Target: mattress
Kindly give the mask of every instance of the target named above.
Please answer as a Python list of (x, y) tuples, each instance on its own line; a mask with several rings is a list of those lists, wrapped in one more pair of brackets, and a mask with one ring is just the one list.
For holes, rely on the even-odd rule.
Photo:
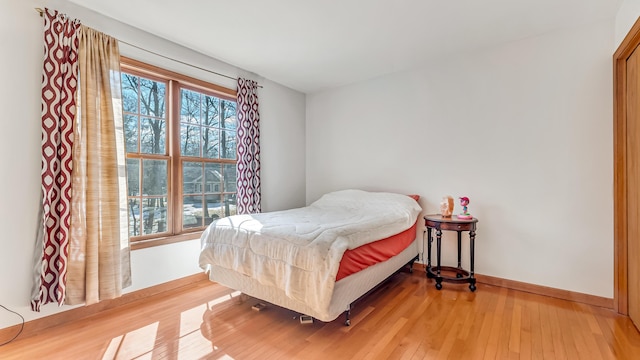
[(415, 240), (397, 255), (379, 263), (370, 266), (358, 272), (345, 277), (335, 283), (333, 295), (328, 307), (320, 309), (311, 308), (307, 303), (290, 298), (283, 290), (273, 286), (267, 286), (252, 278), (234, 271), (214, 265), (209, 273), (209, 279), (223, 285), (242, 292), (248, 295), (302, 314), (308, 315), (325, 322), (333, 321), (348, 309), (352, 303), (373, 288), (382, 281), (393, 274), (404, 265), (412, 261), (418, 254), (418, 242)]
[(199, 264), (204, 271), (212, 271), (211, 266), (226, 268), (257, 280), (264, 285), (276, 287), (285, 291), (288, 296), (318, 309), (326, 309), (331, 299), (339, 266), (345, 251), (400, 233), (412, 227), (422, 209), (416, 201), (405, 195), (389, 193), (376, 193), (357, 190), (343, 190), (326, 194), (308, 206), (302, 208), (246, 215), (235, 215), (214, 221), (202, 234)]
[[(332, 321), (353, 301), (405, 264), (411, 261), (418, 253), (415, 243), (417, 218), (422, 210), (414, 196), (380, 192), (376, 193), (357, 190), (343, 190), (325, 194), (307, 207), (256, 214), (236, 215), (216, 220), (202, 234), (199, 264), (209, 275), (212, 280), (255, 297), (314, 317), (323, 321)], [(345, 264), (341, 276), (337, 276), (341, 263)], [(377, 276), (365, 281), (367, 274), (372, 274)], [(336, 294), (336, 288), (344, 289)], [(346, 288), (345, 283), (354, 285)]]

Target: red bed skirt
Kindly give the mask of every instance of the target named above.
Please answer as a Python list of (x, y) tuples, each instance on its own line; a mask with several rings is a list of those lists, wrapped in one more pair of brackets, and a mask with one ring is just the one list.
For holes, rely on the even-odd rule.
[(363, 245), (357, 248), (345, 252), (341, 261), (336, 278), (336, 282), (347, 276), (362, 270), (377, 263), (382, 262), (400, 253), (415, 240), (416, 234), (417, 220), (412, 227), (400, 233), (387, 238)]

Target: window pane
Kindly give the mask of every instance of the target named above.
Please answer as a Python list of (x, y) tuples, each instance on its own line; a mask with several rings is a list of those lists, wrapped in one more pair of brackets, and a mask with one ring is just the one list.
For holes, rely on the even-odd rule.
[(215, 195), (205, 195), (206, 205), (202, 210), (202, 215), (204, 222), (204, 226), (210, 225), (213, 221), (221, 218), (224, 211), (224, 206), (220, 200), (221, 198), (219, 193)]
[(219, 130), (214, 128), (203, 127), (203, 157), (208, 158), (219, 158)]
[(141, 129), (141, 153), (158, 154), (165, 154), (166, 131), (165, 127), (166, 125), (164, 120), (146, 118), (142, 118)]
[(186, 125), (182, 124), (181, 127), (181, 154), (185, 156), (191, 156), (200, 157), (200, 126)]
[(125, 136), (126, 152), (137, 153), (138, 151), (138, 140), (139, 136), (138, 131), (138, 116), (130, 115), (126, 114), (124, 117), (124, 130)]
[(129, 229), (129, 236), (137, 236), (141, 235), (140, 209), (140, 202), (138, 198), (133, 198), (128, 200)]
[(210, 224), (215, 220), (219, 219), (221, 217), (220, 213), (221, 205), (222, 207), (221, 200), (221, 195), (205, 195), (206, 202), (205, 203), (205, 209), (203, 210), (204, 220), (204, 225), (206, 226)]
[(203, 171), (202, 162), (192, 162), (184, 161), (183, 164), (183, 194), (197, 194), (202, 193), (203, 174), (202, 171)]
[(237, 192), (236, 168), (236, 164), (224, 164), (224, 186), (225, 184), (224, 191), (227, 192)]
[(144, 234), (150, 234), (166, 232), (167, 214), (166, 208), (167, 204), (167, 198), (147, 198), (142, 201), (143, 216), (142, 219)]
[(214, 220), (224, 217), (224, 205), (221, 200), (221, 195), (217, 194), (215, 195), (206, 195), (206, 207), (204, 212), (205, 216), (204, 221), (205, 225), (209, 224)]
[(217, 193), (221, 192), (222, 173), (221, 172), (221, 164), (211, 163), (205, 163), (205, 188), (204, 192), (211, 193)]
[(138, 113), (138, 84), (139, 78), (136, 76), (122, 73), (122, 79), (121, 83), (122, 91), (122, 95), (123, 111), (128, 112), (134, 113)]
[(236, 207), (236, 194), (227, 194), (223, 196), (225, 200), (224, 202), (225, 206), (224, 211), (224, 216), (228, 216), (235, 215), (237, 214)]
[(236, 147), (236, 133), (237, 132), (233, 131), (221, 130), (222, 135), (221, 144), (222, 148), (221, 153), (221, 158), (228, 159), (235, 159), (237, 150)]
[(221, 100), (221, 107), (223, 110), (223, 115), (224, 121), (221, 127), (227, 129), (234, 130), (237, 128), (236, 111), (236, 103), (231, 101), (225, 100)]
[(184, 89), (181, 89), (181, 117), (180, 121), (183, 123), (200, 124), (200, 94), (196, 92)]
[(203, 226), (204, 221), (202, 214), (202, 195), (190, 195), (183, 197), (183, 228), (188, 228), (199, 227)]
[(204, 121), (203, 125), (217, 127), (219, 127), (219, 119), (220, 99), (210, 96), (204, 96), (203, 111), (203, 121)]
[(164, 118), (165, 102), (165, 84), (147, 79), (140, 78), (140, 89), (141, 93), (140, 102), (141, 109), (140, 113), (144, 115), (155, 116), (153, 117)]
[(167, 160), (151, 160), (143, 159), (143, 196), (150, 196), (167, 195), (167, 180), (168, 176), (167, 169)]
[(197, 197), (191, 196), (184, 196), (183, 199), (183, 228), (188, 228), (197, 227), (201, 226), (196, 218), (196, 212), (197, 208), (193, 205), (196, 203), (201, 203), (201, 199), (198, 201)]
[(140, 167), (138, 159), (127, 159), (126, 163), (127, 177), (128, 192), (128, 196), (140, 196), (139, 187), (139, 171)]

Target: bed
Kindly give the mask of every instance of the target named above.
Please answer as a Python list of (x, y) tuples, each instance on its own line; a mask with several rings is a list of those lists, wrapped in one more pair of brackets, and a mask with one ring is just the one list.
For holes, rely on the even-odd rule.
[(261, 300), (328, 322), (344, 313), (346, 326), (350, 323), (349, 317), (351, 304), (406, 265), (412, 265), (418, 257), (416, 234), (417, 218), (421, 211), (416, 196), (382, 192), (370, 192), (351, 189), (328, 193), (308, 206), (295, 209), (247, 215), (236, 215), (213, 221), (202, 234), (199, 264), (211, 280)]

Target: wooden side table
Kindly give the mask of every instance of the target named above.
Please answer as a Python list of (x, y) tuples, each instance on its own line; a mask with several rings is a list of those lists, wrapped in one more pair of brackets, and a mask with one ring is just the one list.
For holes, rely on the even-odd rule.
[[(476, 280), (474, 276), (474, 248), (476, 225), (479, 220), (475, 218), (469, 219), (459, 219), (454, 214), (450, 217), (444, 217), (438, 214), (424, 216), (428, 234), (427, 242), (428, 244), (428, 261), (426, 273), (427, 278), (436, 278), (436, 287), (439, 291), (442, 287), (442, 281), (457, 283), (470, 283), (469, 288), (472, 292), (476, 290)], [(443, 230), (453, 231), (457, 231), (457, 267), (445, 266), (441, 266), (441, 242)], [(461, 265), (461, 236), (464, 231), (469, 231), (470, 245), (470, 271), (464, 270)], [(432, 234), (432, 229), (436, 229), (436, 244), (437, 260), (435, 268), (431, 265), (431, 247), (433, 239)], [(455, 273), (455, 277), (442, 275), (442, 271)]]

